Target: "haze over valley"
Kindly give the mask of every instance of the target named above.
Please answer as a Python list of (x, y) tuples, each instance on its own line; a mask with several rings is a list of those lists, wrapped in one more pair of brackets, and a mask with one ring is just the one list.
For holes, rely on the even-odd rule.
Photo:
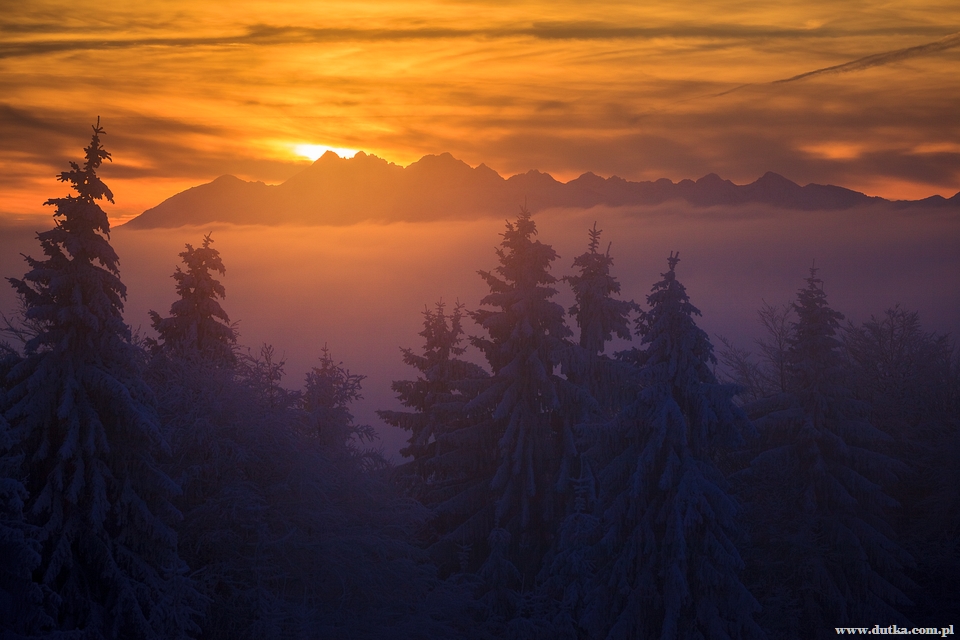
[(0, 638), (49, 640), (822, 640), (849, 635), (953, 635), (960, 618), (960, 15), (957, 1), (707, 0), (697, 3), (543, 0), (101, 1), (29, 0), (0, 11), (0, 519)]
[[(470, 309), (477, 308), (486, 288), (476, 271), (493, 269), (505, 219), (516, 217), (520, 202), (499, 211), (471, 209), (468, 202), (463, 211), (439, 209), (430, 212), (431, 221), (311, 223), (308, 227), (271, 217), (263, 225), (214, 222), (171, 228), (137, 229), (134, 223), (115, 228), (112, 235), (129, 295), (124, 318), (150, 336), (147, 310), (165, 312), (175, 298), (171, 276), (185, 243), (196, 245), (210, 232), (226, 266), (224, 308), (239, 325), (241, 343), (257, 352), (262, 343), (272, 344), (287, 359), (285, 386), (298, 389), (325, 344), (354, 373), (365, 375), (363, 400), (357, 403), (357, 417), (376, 427), (387, 455), (396, 457), (406, 435), (380, 422), (374, 411), (397, 405), (389, 384), (412, 374), (401, 360), (400, 347), (417, 347), (424, 306), (459, 300)], [(720, 334), (746, 347), (761, 333), (755, 314), (765, 301), (776, 305), (790, 300), (815, 261), (836, 308), (859, 322), (896, 304), (920, 312), (925, 328), (960, 336), (960, 210), (954, 206), (903, 206), (874, 201), (845, 209), (806, 210), (777, 208), (762, 204), (697, 206), (681, 200), (657, 205), (578, 208), (543, 208), (535, 214), (540, 240), (553, 246), (560, 256), (553, 269), (555, 277), (572, 273), (571, 260), (585, 249), (588, 229), (596, 222), (611, 247), (615, 273), (623, 284), (623, 298), (643, 301), (670, 251), (681, 251), (681, 270), (693, 302), (703, 311), (702, 325), (712, 337)], [(12, 276), (24, 268), (20, 254), (39, 255), (33, 233), (45, 227), (33, 222), (5, 228), (0, 266)], [(0, 303), (5, 311), (16, 307), (12, 289), (0, 289)], [(573, 302), (568, 287), (558, 284), (559, 300), (568, 308)], [(448, 186), (445, 194), (451, 203), (468, 200)], [(234, 213), (235, 208), (213, 204), (203, 211)], [(387, 191), (374, 195), (383, 203), (396, 202)], [(268, 216), (259, 204), (248, 211)]]

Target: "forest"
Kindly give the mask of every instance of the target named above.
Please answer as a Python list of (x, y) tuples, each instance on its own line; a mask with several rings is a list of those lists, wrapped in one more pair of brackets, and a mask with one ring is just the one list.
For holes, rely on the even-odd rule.
[[(284, 360), (268, 344), (254, 352), (242, 348), (226, 308), (225, 263), (209, 234), (185, 248), (173, 277), (177, 299), (167, 312), (151, 311), (149, 333), (133, 332), (122, 316), (126, 293), (101, 202), (114, 196), (96, 172), (107, 158), (97, 125), (83, 160), (59, 175), (76, 193), (51, 200), (56, 225), (37, 234), (43, 257), (28, 257), (26, 274), (8, 278), (22, 306), (6, 318), (0, 365), (0, 638), (19, 638), (418, 638), (707, 639), (835, 637), (838, 627), (945, 627), (960, 622), (960, 363), (953, 337), (925, 330), (918, 313), (896, 305), (861, 323), (849, 322), (827, 297), (824, 275), (813, 265), (789, 304), (758, 309), (765, 337), (750, 346), (708, 337), (683, 284), (680, 254), (666, 249), (663, 270), (642, 303), (622, 299), (607, 238), (593, 225), (569, 276), (554, 275), (557, 252), (538, 238), (536, 223), (523, 207), (501, 234), (495, 268), (478, 272), (490, 291), (477, 305), (431, 303), (424, 309), (420, 346), (401, 351), (410, 378), (392, 383), (403, 410), (382, 410), (381, 419), (409, 433), (402, 463), (391, 463), (372, 446), (373, 431), (350, 413), (365, 380), (324, 349), (298, 390), (284, 386)], [(575, 303), (567, 310), (555, 300), (561, 287), (571, 289)], [(484, 367), (465, 357), (469, 347), (482, 355)], [(468, 319), (481, 335), (467, 335)]]

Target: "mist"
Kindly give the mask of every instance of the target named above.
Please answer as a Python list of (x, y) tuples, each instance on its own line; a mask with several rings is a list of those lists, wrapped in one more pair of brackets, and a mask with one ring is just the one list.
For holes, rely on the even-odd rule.
[[(176, 297), (171, 277), (186, 243), (198, 245), (209, 232), (226, 265), (224, 309), (239, 326), (240, 343), (255, 353), (267, 342), (286, 360), (284, 387), (301, 388), (306, 373), (317, 363), (324, 344), (352, 373), (365, 375), (362, 400), (353, 408), (358, 421), (376, 427), (385, 456), (397, 461), (407, 433), (380, 422), (375, 410), (400, 408), (390, 388), (391, 381), (414, 378), (416, 373), (402, 363), (400, 347), (421, 348), (422, 311), (441, 300), (450, 307), (458, 300), (473, 311), (488, 292), (477, 270), (493, 270), (498, 264), (494, 250), (504, 229), (504, 219), (486, 218), (474, 220), (319, 227), (214, 226), (143, 230), (114, 229), (111, 240), (121, 259), (121, 276), (129, 291), (124, 316), (133, 329), (152, 336), (147, 312), (154, 309), (165, 316)], [(698, 322), (713, 339), (720, 334), (747, 348), (760, 333), (755, 312), (764, 303), (779, 304), (792, 301), (815, 263), (832, 306), (856, 324), (896, 304), (919, 313), (926, 329), (957, 336), (960, 329), (960, 213), (939, 209), (900, 211), (888, 206), (830, 212), (804, 212), (755, 207), (696, 209), (675, 204), (655, 207), (544, 211), (535, 216), (540, 240), (559, 252), (552, 273), (558, 278), (571, 272), (572, 259), (586, 249), (587, 230), (596, 222), (615, 260), (614, 273), (622, 284), (622, 297), (644, 303), (652, 283), (658, 280), (670, 251), (680, 251), (679, 276), (702, 315)], [(19, 254), (40, 255), (33, 233), (50, 227), (45, 219), (4, 226), (0, 263), (5, 277), (20, 277), (27, 268)], [(9, 316), (17, 307), (13, 290), (5, 286), (0, 292), (0, 309)], [(559, 281), (557, 299), (566, 309), (574, 302), (567, 286)], [(480, 353), (468, 352), (467, 359), (483, 364)], [(468, 322), (467, 335), (480, 335), (479, 329)]]

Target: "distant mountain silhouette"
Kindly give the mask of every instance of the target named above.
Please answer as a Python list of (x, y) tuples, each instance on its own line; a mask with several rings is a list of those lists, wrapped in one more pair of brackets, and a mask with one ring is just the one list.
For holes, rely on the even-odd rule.
[[(737, 185), (712, 173), (697, 180), (631, 182), (618, 177), (604, 178), (588, 172), (564, 184), (547, 174), (534, 170), (505, 179), (484, 164), (474, 168), (448, 154), (426, 156), (405, 168), (361, 152), (349, 160), (328, 152), (309, 167), (279, 185), (247, 182), (228, 174), (175, 195), (126, 223), (126, 227), (137, 229), (204, 224), (215, 222), (276, 225), (348, 224), (361, 221), (414, 221), (469, 218), (486, 215), (511, 215), (523, 202), (532, 211), (555, 207), (588, 208), (594, 206), (654, 205), (679, 199), (697, 207), (761, 203), (787, 209), (834, 210), (889, 201), (837, 186), (812, 184), (801, 186), (771, 171), (749, 185)], [(960, 193), (947, 200), (937, 195), (920, 201), (895, 201), (893, 206), (960, 206)]]

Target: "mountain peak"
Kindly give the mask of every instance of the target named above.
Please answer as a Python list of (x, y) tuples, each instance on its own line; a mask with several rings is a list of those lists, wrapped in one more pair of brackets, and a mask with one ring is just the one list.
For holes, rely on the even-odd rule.
[[(414, 221), (485, 216), (515, 212), (518, 205), (525, 202), (532, 212), (552, 208), (588, 208), (599, 205), (611, 207), (655, 205), (670, 201), (684, 201), (691, 207), (732, 206), (755, 203), (787, 209), (836, 210), (887, 202), (842, 187), (812, 184), (802, 187), (775, 172), (767, 172), (751, 184), (738, 185), (711, 172), (695, 182), (687, 178), (675, 183), (665, 177), (653, 182), (635, 182), (618, 178), (605, 178), (589, 171), (564, 184), (549, 174), (535, 169), (505, 178), (483, 163), (474, 168), (448, 152), (428, 155), (405, 167), (361, 151), (351, 158), (341, 158), (329, 150), (315, 162), (278, 186), (245, 181), (229, 174), (175, 195), (127, 223), (132, 228), (169, 227), (220, 222), (243, 224), (349, 224), (365, 220)], [(897, 202), (898, 207), (931, 206), (960, 206), (960, 193), (947, 200), (936, 198), (918, 202)]]
[(245, 182), (237, 177), (231, 174), (224, 174), (212, 180), (210, 184), (226, 184), (240, 182)]
[(765, 173), (752, 184), (764, 184), (779, 185), (799, 187), (798, 184), (777, 173), (770, 171)]
[(721, 178), (718, 174), (714, 173), (709, 173), (696, 181), (696, 184), (704, 186), (721, 185), (730, 184), (734, 184), (730, 182)]
[(408, 165), (407, 169), (415, 167), (464, 167), (472, 169), (468, 164), (456, 158), (447, 151), (438, 155), (430, 154), (423, 156), (419, 160)]
[(318, 159), (314, 161), (314, 165), (321, 163), (337, 162), (343, 160), (337, 153), (333, 151), (328, 149)]

